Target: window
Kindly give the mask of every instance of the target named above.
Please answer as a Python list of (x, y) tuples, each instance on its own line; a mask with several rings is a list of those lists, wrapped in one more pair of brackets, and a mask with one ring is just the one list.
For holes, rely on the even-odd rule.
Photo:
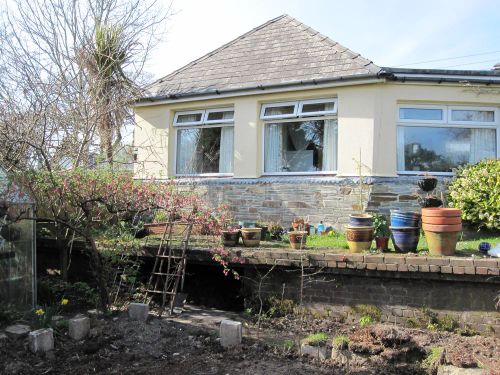
[(231, 108), (223, 108), (221, 109), (212, 109), (192, 111), (177, 112), (174, 117), (174, 126), (177, 127), (176, 134), (177, 138), (176, 145), (176, 175), (196, 175), (229, 174), (233, 172), (233, 133), (234, 110)]
[(454, 168), (469, 163), (474, 163), (486, 158), (496, 158), (498, 154), (499, 123), (496, 109), (487, 107), (421, 106), (400, 105), (398, 113), (397, 147), (398, 151), (397, 159), (398, 167), (398, 173), (416, 173), (420, 172), (451, 173)]
[[(337, 169), (337, 134), (336, 99), (321, 99), (312, 101), (303, 101), (263, 105), (260, 118), (267, 120), (264, 125), (264, 174), (311, 173), (332, 172)], [(295, 113), (296, 120), (289, 120), (290, 113)], [(299, 119), (302, 117), (314, 116), (314, 118)]]

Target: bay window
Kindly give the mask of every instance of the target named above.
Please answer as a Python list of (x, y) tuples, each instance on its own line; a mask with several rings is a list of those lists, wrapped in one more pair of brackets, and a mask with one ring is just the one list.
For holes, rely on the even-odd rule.
[(337, 170), (337, 133), (336, 100), (332, 98), (281, 103), (263, 104), (260, 118), (264, 120), (264, 174), (313, 173), (330, 173)]
[(233, 128), (234, 112), (233, 108), (222, 108), (220, 109), (212, 109), (177, 112), (174, 117), (174, 127), (176, 127), (176, 175), (224, 175), (233, 173), (233, 144), (234, 132)]
[(476, 163), (482, 159), (498, 157), (499, 120), (497, 109), (488, 107), (431, 106), (420, 105), (400, 105), (398, 115), (397, 144), (397, 165), (398, 173), (409, 173), (430, 172), (446, 174), (451, 173), (454, 168), (469, 163)]

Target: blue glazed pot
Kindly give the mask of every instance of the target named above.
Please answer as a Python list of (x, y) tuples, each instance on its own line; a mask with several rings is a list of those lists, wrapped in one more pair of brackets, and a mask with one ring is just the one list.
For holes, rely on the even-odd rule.
[(420, 227), (420, 222), (421, 215), (420, 213), (405, 211), (391, 210), (391, 226), (396, 227)]
[(416, 252), (419, 240), (420, 235), (420, 231), (419, 227), (398, 227), (390, 226), (391, 234), (391, 238), (394, 245), (395, 250), (401, 253)]
[(349, 226), (352, 227), (369, 227), (373, 225), (373, 216), (369, 214), (351, 214), (353, 215), (349, 215), (350, 223), (349, 221)]

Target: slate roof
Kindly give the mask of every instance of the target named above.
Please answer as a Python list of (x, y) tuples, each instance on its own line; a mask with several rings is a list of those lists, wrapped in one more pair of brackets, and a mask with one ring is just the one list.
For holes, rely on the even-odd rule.
[(285, 85), (301, 84), (306, 81), (321, 80), (319, 81), (372, 76), (376, 76), (381, 69), (372, 62), (287, 15), (282, 15), (267, 22), (217, 49), (160, 79), (145, 89), (143, 99), (174, 98), (180, 96), (206, 94)]

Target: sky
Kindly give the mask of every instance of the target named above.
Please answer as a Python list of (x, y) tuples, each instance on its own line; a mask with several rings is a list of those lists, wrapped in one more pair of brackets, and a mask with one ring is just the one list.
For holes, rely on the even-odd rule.
[[(494, 64), (500, 62), (500, 0), (398, 0), (307, 0), (172, 0), (172, 13), (166, 24), (166, 36), (153, 53), (146, 68), (156, 78), (162, 77), (271, 19), (286, 13), (334, 40), (369, 59), (380, 66), (419, 68), (474, 69), (491, 69)], [(164, 0), (167, 6), (171, 1)]]

